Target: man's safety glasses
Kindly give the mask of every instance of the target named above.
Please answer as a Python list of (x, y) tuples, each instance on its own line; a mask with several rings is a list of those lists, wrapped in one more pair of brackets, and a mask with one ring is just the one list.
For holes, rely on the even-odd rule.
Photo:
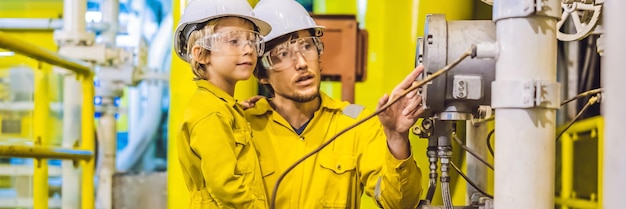
[(299, 54), (300, 54), (308, 61), (312, 60), (318, 57), (323, 51), (323, 44), (318, 37), (302, 37), (304, 38), (293, 39), (278, 45), (268, 52), (262, 55), (261, 61), (264, 67), (271, 70), (276, 71), (281, 71), (289, 68), (294, 66), (297, 61)]

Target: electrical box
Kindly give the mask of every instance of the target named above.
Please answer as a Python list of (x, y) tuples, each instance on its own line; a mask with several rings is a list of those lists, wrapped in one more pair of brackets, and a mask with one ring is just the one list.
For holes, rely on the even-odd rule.
[(322, 80), (341, 81), (342, 85), (342, 99), (350, 102), (354, 102), (354, 90), (355, 82), (365, 80), (366, 76), (367, 52), (367, 46), (368, 38), (367, 31), (359, 28), (355, 15), (312, 15), (317, 24), (325, 27), (324, 34), (321, 39), (324, 44), (324, 51), (321, 57), (322, 76)]

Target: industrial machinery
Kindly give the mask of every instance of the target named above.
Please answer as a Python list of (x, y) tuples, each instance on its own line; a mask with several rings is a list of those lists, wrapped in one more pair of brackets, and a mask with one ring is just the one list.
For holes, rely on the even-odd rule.
[[(491, 59), (465, 59), (450, 71), (422, 87), (421, 91), (426, 118), (421, 123), (416, 132), (423, 138), (428, 138), (427, 156), (430, 162), (429, 187), (425, 201), (420, 202), (421, 208), (437, 208), (429, 204), (433, 197), (437, 183), (437, 159), (441, 164), (441, 183), (445, 208), (452, 208), (450, 193), (450, 180), (449, 171), (454, 167), (451, 162), (452, 152), (452, 140), (455, 136), (454, 127), (457, 121), (467, 121), (479, 116), (479, 105), (490, 105), (491, 99), (491, 83), (495, 77), (495, 61)], [(416, 55), (416, 65), (423, 64), (425, 68), (424, 73), (417, 79), (423, 79), (439, 70), (474, 45), (495, 43), (495, 25), (490, 21), (447, 21), (444, 14), (427, 15), (424, 37), (418, 39), (418, 43)], [(469, 196), (472, 200), (471, 208), (491, 208), (488, 195), (477, 191)], [(482, 192), (484, 189), (478, 188)]]
[[(447, 21), (444, 15), (427, 15), (424, 36), (418, 39), (415, 63), (425, 65), (425, 71), (418, 80), (430, 75), (448, 64), (473, 45), (473, 59), (464, 60), (452, 70), (428, 83), (421, 90), (425, 112), (423, 122), (414, 128), (414, 133), (428, 139), (427, 156), (430, 162), (429, 189), (419, 208), (486, 208), (554, 208), (554, 183), (555, 133), (556, 129), (555, 114), (561, 103), (560, 84), (556, 82), (556, 41), (578, 41), (592, 33), (602, 33), (600, 16), (604, 0), (500, 0), (494, 1), (482, 0), (488, 4), (493, 4), (493, 21)], [(452, 207), (449, 184), (449, 171), (454, 168), (461, 173), (451, 161), (453, 140), (475, 157), (468, 157), (468, 170), (472, 166), (473, 173), (466, 179), (474, 188), (468, 188), (468, 206)], [(494, 167), (484, 160), (484, 153), (475, 152), (484, 148), (472, 147), (474, 140), (485, 140), (486, 131), (479, 135), (476, 131), (488, 117), (491, 108), (495, 109), (495, 125), (501, 134), (496, 136), (498, 153), (494, 156), (497, 162), (517, 161), (515, 166), (505, 163)], [(437, 184), (437, 161), (440, 161), (441, 183), (444, 206), (430, 206)], [(485, 192), (486, 172), (487, 166), (495, 171), (495, 198)], [(468, 121), (467, 147), (455, 134), (454, 126), (457, 121)], [(475, 168), (478, 161), (485, 164)], [(603, 53), (603, 47), (598, 47), (598, 52)], [(519, 170), (525, 170), (521, 175)]]

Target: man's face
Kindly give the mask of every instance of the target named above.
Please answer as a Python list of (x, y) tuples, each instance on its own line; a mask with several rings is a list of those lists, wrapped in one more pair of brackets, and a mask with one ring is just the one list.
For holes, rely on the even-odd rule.
[(308, 102), (313, 100), (319, 96), (320, 81), (321, 75), (319, 56), (317, 49), (313, 42), (310, 34), (307, 30), (297, 31), (297, 38), (293, 38), (277, 45), (277, 46), (270, 50), (271, 55), (274, 68), (267, 70), (268, 77), (260, 80), (263, 83), (267, 83), (271, 85), (274, 91), (276, 98), (282, 97), (297, 102)]

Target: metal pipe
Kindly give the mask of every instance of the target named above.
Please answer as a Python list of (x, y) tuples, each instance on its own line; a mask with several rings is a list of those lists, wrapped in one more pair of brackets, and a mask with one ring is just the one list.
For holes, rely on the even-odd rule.
[[(561, 143), (561, 163), (562, 161), (561, 170), (561, 186), (560, 199), (564, 200), (564, 202), (572, 200), (573, 183), (574, 169), (573, 160), (574, 162), (574, 144), (571, 135), (567, 133), (562, 136), (560, 141)], [(562, 209), (569, 209), (569, 205), (565, 204), (560, 204)]]
[(75, 160), (87, 160), (93, 158), (93, 151), (88, 150), (59, 148), (42, 146), (40, 145), (31, 146), (25, 145), (0, 145), (0, 156), (7, 157), (35, 158), (50, 159)]
[(588, 209), (595, 208), (600, 208), (598, 202), (591, 201), (582, 199), (568, 199), (556, 198), (555, 201), (557, 204), (565, 206), (569, 206), (573, 208), (590, 208)]
[(99, 150), (101, 154), (99, 154), (100, 160), (97, 173), (98, 177), (98, 186), (96, 198), (96, 208), (101, 209), (108, 209), (112, 208), (112, 193), (113, 175), (116, 171), (116, 166), (115, 162), (116, 158), (116, 133), (117, 135), (115, 115), (113, 108), (113, 98), (109, 97), (103, 97), (103, 105), (106, 109), (98, 121), (98, 125), (97, 132), (100, 143)]
[(104, 0), (102, 3), (102, 21), (110, 26), (110, 27), (101, 34), (104, 43), (115, 45), (119, 26), (119, 0)]
[[(101, 117), (99, 118), (97, 131), (100, 141), (100, 153), (101, 159), (98, 163), (98, 186), (96, 194), (96, 208), (101, 209), (111, 209), (113, 200), (113, 176), (116, 171), (117, 134), (115, 114), (116, 114), (116, 108), (113, 97), (102, 97), (102, 105), (105, 109)], [(116, 43), (117, 31), (119, 23), (119, 0), (104, 0), (102, 3), (102, 20), (110, 26), (107, 30), (102, 33), (102, 42), (110, 47), (115, 47)], [(107, 81), (103, 85), (110, 85)]]
[(87, 9), (87, 0), (64, 0), (63, 16), (64, 26), (63, 30), (68, 31), (77, 32), (81, 32), (86, 31), (86, 26), (85, 28), (86, 23), (85, 16)]
[[(486, 123), (478, 123), (474, 124), (470, 121), (467, 121), (466, 124), (466, 142), (467, 146), (477, 154), (487, 160), (487, 148), (485, 142), (488, 132)], [(487, 191), (487, 167), (480, 161), (476, 157), (466, 156), (467, 168), (467, 175), (478, 187), (484, 191)], [(467, 183), (467, 190), (466, 203), (470, 205), (472, 195), (476, 193), (480, 193), (474, 187)]]
[(626, 1), (620, 0), (606, 0), (604, 8), (604, 25), (606, 40), (606, 47), (603, 59), (602, 84), (605, 94), (606, 99), (602, 104), (602, 111), (605, 118), (605, 137), (603, 147), (604, 150), (603, 155), (604, 160), (602, 181), (605, 182), (602, 186), (602, 190), (603, 198), (602, 207), (606, 209), (612, 209), (623, 208), (624, 200), (623, 189), (626, 188), (626, 162), (623, 156), (623, 151), (626, 150), (626, 140), (623, 140), (623, 121), (626, 116), (626, 109), (622, 106), (626, 101), (626, 93), (623, 89), (626, 72), (622, 69), (625, 64), (626, 51), (624, 47), (626, 44), (626, 40), (622, 37), (626, 36), (626, 29), (623, 23), (623, 8), (626, 8)]
[[(22, 30), (42, 30), (47, 31), (64, 29), (64, 19), (42, 18), (0, 18), (0, 30)], [(105, 23), (101, 22), (86, 22), (86, 29), (97, 32), (107, 30), (109, 26)]]
[[(95, 136), (94, 123), (94, 106), (93, 102), (94, 94), (93, 76), (83, 76), (81, 81), (83, 91), (81, 119), (83, 124), (81, 132), (82, 138), (81, 148), (87, 150), (95, 150), (95, 141), (94, 134)], [(82, 180), (81, 189), (81, 209), (93, 209), (95, 205), (94, 202), (94, 179), (95, 159), (91, 159), (86, 161), (81, 161), (82, 173), (81, 182)]]
[[(508, 103), (506, 105), (496, 106), (495, 121), (496, 135), (495, 174), (495, 208), (518, 209), (545, 209), (554, 208), (555, 150), (555, 129), (556, 111), (554, 107), (528, 106), (520, 102), (518, 94), (500, 95), (493, 94), (492, 104)], [(529, 5), (527, 1), (509, 0), (494, 1), (494, 21), (496, 21), (497, 40), (500, 46), (500, 51), (496, 64), (496, 82), (511, 85), (509, 89), (519, 91), (526, 89), (521, 86), (512, 85), (518, 83), (540, 81), (550, 84), (556, 83), (556, 60), (557, 50), (556, 27), (557, 19), (561, 10), (558, 0), (538, 1), (542, 3), (536, 6), (534, 1)], [(534, 94), (527, 99), (532, 100), (532, 104), (538, 101)], [(549, 101), (555, 103), (558, 107), (559, 101)]]
[[(49, 135), (47, 130), (49, 130), (48, 123), (49, 116), (48, 79), (49, 70), (45, 69), (35, 70), (34, 98), (33, 131), (35, 146), (40, 146), (48, 144), (49, 139)], [(34, 209), (48, 209), (48, 165), (46, 159), (36, 159), (34, 164), (33, 185), (33, 193)], [(5, 151), (1, 152), (11, 156), (16, 156), (29, 149), (19, 149), (23, 147), (20, 147), (7, 146)], [(39, 147), (32, 147), (34, 149)]]
[[(82, 89), (80, 81), (77, 80), (75, 74), (70, 73), (65, 75), (64, 74), (63, 93), (63, 139), (62, 146), (66, 148), (72, 148), (79, 142), (81, 135), (81, 129), (83, 125), (81, 122), (81, 115)], [(80, 206), (80, 169), (75, 167), (73, 162), (63, 161), (62, 164), (62, 179), (63, 185), (61, 193), (62, 193), (62, 209), (78, 209)]]
[(59, 66), (79, 74), (88, 75), (92, 74), (91, 67), (86, 63), (59, 55), (56, 53), (39, 46), (25, 42), (19, 39), (13, 37), (5, 33), (0, 31), (0, 47), (23, 55), (55, 65)]

